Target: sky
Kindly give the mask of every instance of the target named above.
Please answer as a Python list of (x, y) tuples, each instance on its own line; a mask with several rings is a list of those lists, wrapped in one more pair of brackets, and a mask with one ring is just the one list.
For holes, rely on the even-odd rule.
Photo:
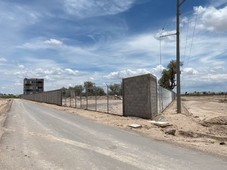
[[(45, 91), (83, 84), (84, 81), (91, 81), (102, 88), (105, 84), (119, 83), (123, 78), (150, 73), (160, 78), (162, 70), (166, 68), (169, 62), (176, 59), (176, 36), (159, 37), (163, 35), (174, 34), (176, 29), (176, 0), (47, 0), (0, 0), (0, 93), (23, 94), (23, 78), (44, 78)], [(181, 61), (183, 65), (181, 69), (181, 93), (199, 91), (227, 91), (227, 0), (187, 0), (181, 5), (180, 28), (180, 35)]]

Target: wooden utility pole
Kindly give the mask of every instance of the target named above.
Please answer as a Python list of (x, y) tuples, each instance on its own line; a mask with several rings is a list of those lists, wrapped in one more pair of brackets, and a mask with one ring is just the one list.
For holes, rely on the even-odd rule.
[(177, 38), (176, 43), (176, 57), (177, 73), (177, 113), (181, 113), (181, 94), (180, 77), (181, 72), (180, 69), (180, 6), (186, 1), (184, 0), (177, 0), (177, 6), (176, 10), (177, 8), (176, 17), (176, 34)]

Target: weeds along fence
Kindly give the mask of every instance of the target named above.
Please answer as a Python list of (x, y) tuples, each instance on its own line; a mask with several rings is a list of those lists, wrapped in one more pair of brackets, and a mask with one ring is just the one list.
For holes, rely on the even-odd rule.
[(110, 92), (109, 86), (106, 87), (106, 91), (102, 94), (100, 94), (100, 89), (95, 87), (83, 90), (83, 91), (78, 92), (78, 90), (72, 89), (67, 89), (62, 91), (62, 105), (68, 107), (78, 108), (81, 109), (90, 110), (108, 113), (112, 114), (123, 115), (122, 104), (123, 104), (122, 99), (122, 95), (115, 95), (111, 93)]
[(176, 94), (172, 91), (166, 89), (158, 85), (157, 88), (157, 92), (158, 100), (157, 98), (158, 103), (157, 101), (158, 105), (158, 114), (159, 114), (164, 111), (167, 106), (168, 108), (168, 104), (169, 105), (175, 100)]
[(36, 101), (38, 102), (42, 102), (46, 103), (60, 105), (61, 107), (62, 103), (62, 90), (56, 90), (52, 91), (49, 91), (35, 94), (23, 95), (22, 98), (28, 100)]

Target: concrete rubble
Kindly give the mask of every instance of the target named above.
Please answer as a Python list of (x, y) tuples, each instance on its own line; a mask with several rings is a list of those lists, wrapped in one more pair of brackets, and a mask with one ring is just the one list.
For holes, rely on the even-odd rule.
[(136, 128), (141, 128), (142, 126), (143, 125), (135, 124), (130, 124), (129, 127)]
[(153, 121), (147, 121), (150, 123), (160, 127), (164, 128), (168, 126), (172, 126), (173, 125), (167, 122), (156, 121), (152, 120)]

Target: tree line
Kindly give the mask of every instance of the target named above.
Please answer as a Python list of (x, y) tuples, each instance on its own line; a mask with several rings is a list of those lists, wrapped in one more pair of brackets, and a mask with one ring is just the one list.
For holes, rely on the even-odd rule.
[(107, 85), (106, 89), (104, 91), (104, 88), (99, 86), (96, 86), (95, 83), (94, 83), (90, 81), (86, 81), (82, 84), (84, 85), (76, 85), (73, 87), (65, 88), (64, 86), (62, 89), (64, 97), (65, 96), (70, 96), (71, 91), (75, 92), (75, 95), (80, 96), (80, 95), (85, 96), (103, 96), (107, 95), (107, 91), (108, 93), (108, 95), (114, 95), (121, 96), (122, 94), (122, 85), (120, 84), (113, 84)]

